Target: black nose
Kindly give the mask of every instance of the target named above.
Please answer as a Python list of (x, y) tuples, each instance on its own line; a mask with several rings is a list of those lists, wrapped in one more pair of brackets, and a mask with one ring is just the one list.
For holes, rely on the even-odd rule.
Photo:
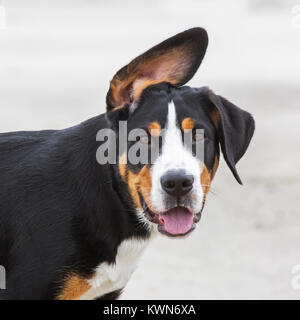
[(193, 187), (193, 185), (194, 179), (192, 175), (187, 175), (184, 170), (170, 170), (165, 173), (161, 178), (161, 183), (163, 190), (167, 192), (170, 195), (177, 197), (177, 198), (182, 196), (188, 193)]

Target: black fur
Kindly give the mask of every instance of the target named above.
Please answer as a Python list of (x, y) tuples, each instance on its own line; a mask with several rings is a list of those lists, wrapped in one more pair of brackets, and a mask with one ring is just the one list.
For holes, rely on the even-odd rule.
[(101, 115), (72, 128), (60, 131), (24, 132), (0, 134), (0, 231), (1, 239), (0, 264), (6, 267), (7, 275), (7, 290), (0, 290), (0, 299), (49, 299), (54, 298), (64, 276), (70, 271), (75, 271), (84, 276), (91, 275), (94, 268), (102, 261), (113, 262), (119, 242), (129, 237), (148, 237), (148, 232), (136, 226), (135, 215), (119, 194), (123, 191), (115, 189), (120, 182), (115, 183), (115, 176), (108, 165), (100, 166), (96, 161), (96, 151), (99, 144), (95, 139), (97, 131), (108, 126), (105, 116)]
[(239, 108), (223, 97), (217, 95), (210, 90), (206, 88), (203, 91), (218, 111), (220, 116), (220, 123), (219, 134), (221, 147), (225, 160), (237, 181), (241, 184), (243, 184), (238, 174), (235, 166), (247, 150), (255, 129), (255, 123), (253, 117), (247, 112)]

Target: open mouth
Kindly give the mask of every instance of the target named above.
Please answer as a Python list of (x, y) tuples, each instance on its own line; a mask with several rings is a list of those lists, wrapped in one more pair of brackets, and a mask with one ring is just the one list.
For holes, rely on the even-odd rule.
[(151, 211), (144, 200), (140, 196), (143, 205), (144, 213), (146, 217), (149, 221), (158, 225), (157, 230), (165, 235), (173, 237), (184, 236), (194, 230), (196, 226), (196, 223), (200, 220), (201, 216), (201, 210), (198, 214), (193, 214), (188, 208), (180, 206), (174, 207), (162, 213), (155, 213)]

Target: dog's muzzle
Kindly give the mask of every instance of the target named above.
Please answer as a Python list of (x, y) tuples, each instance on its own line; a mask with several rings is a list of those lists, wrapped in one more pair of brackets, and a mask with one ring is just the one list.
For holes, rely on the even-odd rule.
[(193, 176), (188, 174), (183, 170), (169, 170), (160, 178), (161, 187), (165, 195), (165, 210), (162, 212), (153, 212), (147, 205), (143, 198), (140, 196), (145, 216), (149, 221), (158, 225), (158, 231), (166, 235), (175, 237), (178, 236), (182, 236), (186, 235), (195, 229), (196, 223), (200, 220), (202, 209), (198, 213), (194, 213), (191, 207), (191, 198), (190, 194), (193, 188), (194, 178)]

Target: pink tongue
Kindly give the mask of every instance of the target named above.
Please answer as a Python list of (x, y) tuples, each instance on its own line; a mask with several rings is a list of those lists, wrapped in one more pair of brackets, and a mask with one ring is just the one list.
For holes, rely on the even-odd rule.
[(193, 214), (191, 213), (186, 209), (179, 207), (177, 208), (172, 209), (165, 214), (159, 215), (160, 222), (164, 225), (164, 229), (169, 233), (175, 235), (181, 234), (185, 234), (187, 232), (192, 228), (193, 222)]

